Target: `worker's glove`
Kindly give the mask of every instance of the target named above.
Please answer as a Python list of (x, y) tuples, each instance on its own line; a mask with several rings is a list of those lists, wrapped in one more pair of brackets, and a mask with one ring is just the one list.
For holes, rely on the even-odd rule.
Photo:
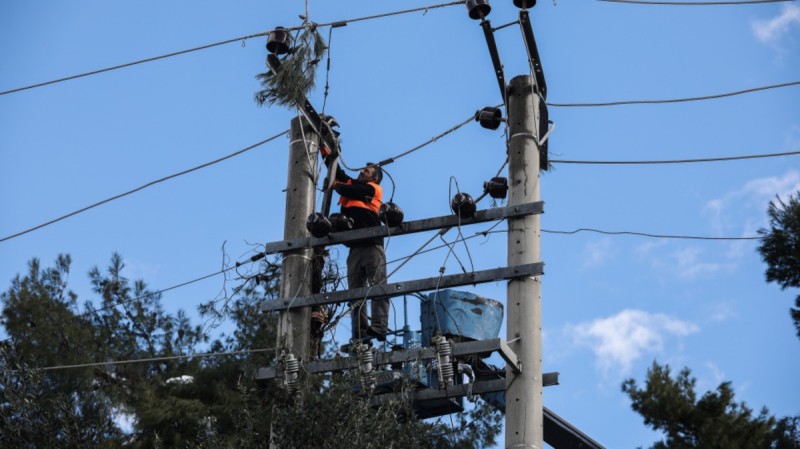
[(331, 154), (331, 152), (330, 150), (326, 145), (322, 145), (319, 152), (322, 158), (325, 159)]

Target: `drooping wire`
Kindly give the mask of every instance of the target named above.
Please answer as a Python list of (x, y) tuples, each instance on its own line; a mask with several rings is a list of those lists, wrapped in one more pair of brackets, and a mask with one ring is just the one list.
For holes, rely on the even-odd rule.
[(698, 163), (742, 160), (800, 155), (800, 151), (793, 151), (789, 152), (762, 154), (710, 158), (683, 159), (673, 160), (656, 160), (624, 161), (607, 161), (573, 160), (550, 160), (551, 163), (574, 164), (605, 165), (644, 165), (667, 164)]
[[(398, 159), (416, 151), (428, 145), (437, 141), (441, 138), (461, 128), (474, 120), (475, 115), (473, 113), (469, 118), (428, 140), (412, 148), (397, 155), (384, 160), (378, 163), (377, 165), (384, 166), (393, 163)], [(358, 171), (364, 167), (356, 168), (350, 168), (343, 164), (348, 170), (354, 171)]]
[(110, 197), (46, 222), (16, 233), (2, 238), (0, 238), (0, 243), (45, 227), (79, 214), (99, 206), (132, 194), (159, 183), (184, 175), (221, 162), (239, 155), (258, 147), (286, 134), (289, 130), (285, 130), (273, 136), (230, 154), (209, 162), (193, 167), (189, 169), (154, 180), (135, 188), (114, 196)]
[(590, 228), (580, 228), (571, 231), (551, 230), (542, 229), (541, 232), (545, 233), (571, 235), (583, 232), (591, 232), (609, 235), (625, 235), (669, 239), (709, 240), (732, 241), (743, 240), (760, 240), (763, 238), (759, 236), (731, 237), (714, 237), (702, 236), (680, 235), (657, 234), (629, 231), (608, 231)]
[(393, 202), (393, 197), (396, 191), (396, 185), (394, 180), (390, 173), (386, 170), (381, 167), (379, 167), (379, 171), (380, 170), (389, 177), (389, 179), (392, 185), (392, 192), (390, 196), (389, 202)]
[(800, 81), (792, 81), (790, 82), (758, 87), (720, 94), (692, 97), (672, 99), (652, 100), (636, 100), (618, 101), (594, 103), (552, 103), (548, 102), (547, 105), (553, 107), (601, 107), (627, 105), (648, 104), (661, 104), (687, 102), (700, 101), (735, 96), (755, 92), (791, 86), (800, 85)]
[[(258, 349), (240, 350), (235, 351), (203, 353), (184, 355), (169, 356), (122, 360), (117, 361), (95, 362), (82, 364), (64, 365), (60, 365), (37, 368), (28, 368), (32, 370), (47, 371), (81, 368), (140, 363), (159, 362), (164, 361), (186, 359), (238, 355), (274, 351), (274, 348), (262, 348)], [(17, 370), (4, 370), (7, 372), (12, 372)]]
[[(106, 68), (74, 75), (41, 83), (31, 85), (0, 92), (0, 96), (12, 93), (44, 86), (128, 67), (197, 51), (235, 42), (243, 42), (250, 39), (269, 35), (269, 31), (258, 33), (239, 37), (197, 47), (131, 62)], [(466, 0), (462, 0), (447, 3), (431, 5), (410, 9), (391, 12), (357, 18), (341, 20), (322, 24), (316, 24), (317, 27), (339, 27), (357, 22), (422, 11), (428, 12), (428, 10), (463, 4)], [(286, 32), (296, 31), (305, 27), (305, 24), (303, 25), (286, 28)]]
[(327, 45), (327, 60), (326, 64), (325, 85), (324, 89), (323, 102), (321, 110), (321, 114), (324, 114), (326, 106), (329, 93), (329, 77), (331, 66), (331, 50), (332, 34), (334, 27), (330, 27), (329, 30)]

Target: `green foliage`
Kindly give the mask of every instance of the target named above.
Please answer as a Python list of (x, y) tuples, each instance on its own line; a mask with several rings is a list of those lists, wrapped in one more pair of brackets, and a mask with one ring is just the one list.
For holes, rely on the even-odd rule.
[(114, 404), (96, 377), (92, 368), (77, 368), (66, 371), (43, 371), (33, 368), (87, 363), (94, 360), (91, 327), (86, 318), (76, 315), (77, 295), (67, 290), (70, 261), (69, 256), (59, 256), (53, 268), (42, 269), (35, 258), (29, 264), (28, 275), (14, 279), (9, 290), (0, 296), (3, 306), (1, 322), (12, 339), (0, 345), (0, 367), (2, 374), (0, 391), (0, 448), (38, 448), (49, 447), (72, 448), (97, 447), (121, 447), (123, 434), (113, 421)]
[(632, 409), (642, 415), (646, 425), (665, 433), (666, 439), (655, 444), (650, 449), (800, 449), (800, 429), (797, 416), (778, 420), (769, 414), (765, 407), (757, 415), (743, 403), (734, 402), (734, 393), (729, 382), (722, 383), (715, 391), (705, 393), (699, 400), (695, 391), (696, 381), (690, 374), (690, 370), (686, 367), (673, 379), (668, 365), (661, 366), (654, 362), (647, 375), (645, 388), (639, 388), (633, 379), (626, 380), (622, 385), (622, 390), (632, 399)]
[[(758, 230), (763, 237), (758, 250), (768, 266), (766, 276), (768, 282), (776, 282), (784, 289), (791, 287), (796, 288), (800, 287), (800, 191), (789, 197), (788, 204), (784, 202), (779, 198), (769, 204), (768, 213), (770, 220), (770, 228)], [(800, 336), (800, 295), (795, 300), (795, 307), (789, 311), (796, 327), (798, 339)]]
[(281, 62), (281, 68), (275, 74), (270, 70), (255, 77), (260, 80), (263, 88), (255, 94), (255, 100), (261, 107), (266, 103), (271, 105), (276, 104), (283, 106), (294, 107), (298, 104), (302, 105), (307, 94), (314, 88), (316, 71), (319, 62), (324, 54), (326, 46), (323, 38), (314, 26), (303, 28), (299, 38), (295, 37), (295, 44), (292, 50)]
[[(0, 448), (198, 448), (253, 449), (270, 447), (270, 432), (277, 447), (363, 447), (476, 448), (492, 446), (499, 431), (500, 415), (482, 404), (465, 416), (458, 416), (452, 425), (416, 420), (406, 392), (397, 401), (379, 404), (353, 393), (354, 380), (345, 375), (306, 378), (299, 396), (289, 396), (276, 381), (257, 383), (251, 378), (255, 368), (275, 364), (272, 351), (203, 358), (181, 358), (177, 356), (202, 352), (231, 352), (274, 347), (276, 340), (276, 318), (258, 311), (259, 302), (278, 295), (278, 264), (266, 261), (259, 267), (259, 276), (244, 281), (231, 295), (202, 307), (208, 316), (231, 318), (237, 330), (210, 343), (202, 327), (193, 325), (182, 311), (173, 315), (164, 311), (160, 294), (150, 291), (144, 282), (126, 279), (122, 257), (114, 253), (106, 269), (93, 268), (88, 275), (97, 298), (79, 307), (78, 296), (67, 289), (70, 257), (59, 256), (53, 268), (42, 268), (37, 260), (31, 260), (27, 275), (15, 277), (8, 291), (0, 295), (2, 306), (1, 322), (11, 339), (0, 345)], [(83, 367), (65, 366), (152, 358), (161, 360), (137, 363), (112, 363)], [(122, 416), (132, 418), (132, 430), (119, 428)]]

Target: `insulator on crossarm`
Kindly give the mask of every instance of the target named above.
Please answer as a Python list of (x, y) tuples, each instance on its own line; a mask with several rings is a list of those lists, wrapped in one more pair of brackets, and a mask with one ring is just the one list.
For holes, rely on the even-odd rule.
[(513, 0), (514, 5), (519, 8), (524, 9), (528, 9), (533, 8), (536, 4), (536, 0)]
[(370, 345), (362, 343), (356, 346), (356, 354), (358, 362), (360, 378), (361, 378), (362, 390), (365, 392), (371, 391), (375, 388), (376, 382), (376, 375), (374, 367), (374, 356)]
[(465, 5), (468, 11), (469, 17), (474, 20), (481, 20), (488, 16), (491, 10), (491, 7), (488, 0), (467, 0)]
[(403, 221), (404, 217), (404, 213), (402, 209), (396, 204), (392, 202), (382, 203), (379, 210), (379, 214), (380, 218), (387, 226), (391, 227), (395, 227), (400, 225)]
[(489, 194), (492, 198), (497, 199), (502, 199), (506, 198), (508, 189), (508, 185), (507, 178), (503, 177), (493, 177), (490, 181), (484, 182), (484, 189), (485, 193)]
[(436, 356), (437, 357), (439, 388), (443, 390), (454, 383), (454, 370), (452, 358), (452, 343), (443, 336), (439, 335), (433, 338), (433, 342), (435, 346)]
[(466, 193), (458, 192), (451, 201), (451, 208), (454, 213), (460, 217), (466, 219), (473, 218), (476, 212), (477, 207), (475, 201), (472, 196)]
[(274, 30), (270, 31), (266, 47), (269, 52), (277, 55), (288, 54), (291, 48), (291, 36), (289, 32), (282, 27), (276, 27)]
[(349, 231), (353, 229), (354, 223), (353, 219), (344, 214), (338, 213), (332, 213), (328, 219), (332, 227), (332, 231), (335, 232)]
[(314, 237), (319, 238), (325, 237), (331, 232), (332, 228), (331, 222), (321, 213), (312, 213), (308, 218), (306, 224), (306, 228)]
[(484, 107), (476, 112), (475, 120), (479, 122), (480, 126), (486, 129), (495, 130), (499, 128), (501, 123), (505, 120), (502, 116), (502, 111), (496, 107)]
[(299, 384), (299, 362), (294, 355), (290, 353), (283, 354), (284, 376), (284, 385), (288, 392), (294, 393), (298, 390)]

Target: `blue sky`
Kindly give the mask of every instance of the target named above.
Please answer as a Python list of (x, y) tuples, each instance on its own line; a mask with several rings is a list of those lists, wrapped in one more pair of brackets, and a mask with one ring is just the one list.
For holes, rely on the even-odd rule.
[[(560, 371), (562, 385), (545, 389), (545, 404), (609, 448), (647, 446), (659, 437), (645, 428), (618, 387), (625, 377), (641, 380), (652, 360), (692, 369), (703, 391), (730, 379), (739, 399), (782, 416), (799, 414), (800, 346), (787, 312), (796, 293), (767, 284), (754, 241), (671, 240), (583, 233), (572, 235), (542, 234), (544, 371)], [(216, 159), (287, 129), (295, 111), (255, 105), (256, 74), (264, 71), (264, 37), (0, 97), (0, 235), (6, 236), (167, 175)], [(548, 101), (560, 103), (677, 98), (714, 94), (800, 80), (800, 8), (796, 3), (706, 7), (647, 6), (564, 0), (542, 1), (531, 13), (548, 84)], [(252, 255), (252, 245), (282, 238), (288, 139), (281, 139), (214, 166), (160, 184), (34, 232), (0, 243), (0, 278), (6, 287), (32, 256), (50, 264), (59, 252), (73, 255), (72, 287), (84, 301), (94, 298), (85, 275), (93, 265), (105, 266), (114, 250), (125, 258), (129, 278), (142, 278), (156, 290), (220, 270), (223, 244), (231, 261)], [(350, 166), (399, 154), (466, 119), (480, 107), (501, 103), (482, 32), (461, 5), (351, 24), (333, 31), (328, 109), (342, 125), (343, 153)], [(180, 2), (4, 2), (0, 9), (0, 91), (299, 23), (305, 2)], [(765, 224), (768, 201), (800, 189), (800, 164), (795, 156), (747, 161), (656, 166), (557, 165), (542, 177), (543, 229), (565, 231), (581, 228), (699, 236), (752, 237)], [(687, 159), (800, 150), (800, 86), (701, 102), (597, 108), (550, 108), (556, 127), (549, 144), (552, 159), (585, 160)], [(448, 214), (450, 176), (455, 176), (461, 189), (476, 196), (505, 160), (503, 135), (472, 124), (387, 167), (397, 184), (394, 198), (410, 220)], [(427, 5), (419, 0), (392, 3), (361, 0), (326, 2), (310, 1), (311, 20), (323, 23)], [(227, 286), (218, 277), (165, 293), (165, 306), (192, 312)], [(507, 80), (528, 70), (520, 32), (513, 26), (495, 33)], [(476, 270), (505, 265), (505, 234), (468, 243)], [(396, 281), (435, 276), (447, 255), (441, 250), (417, 258), (394, 275)], [(388, 244), (389, 260), (410, 254), (429, 236), (394, 237)], [(517, 12), (511, 1), (494, 1), (490, 18), (495, 26), (515, 20)], [(504, 283), (475, 287), (477, 293), (505, 301)], [(324, 81), (322, 71), (310, 100), (321, 106)], [(452, 256), (445, 265), (448, 275), (461, 270)], [(465, 236), (488, 227), (463, 228)], [(457, 246), (460, 259), (467, 261), (464, 245)]]

